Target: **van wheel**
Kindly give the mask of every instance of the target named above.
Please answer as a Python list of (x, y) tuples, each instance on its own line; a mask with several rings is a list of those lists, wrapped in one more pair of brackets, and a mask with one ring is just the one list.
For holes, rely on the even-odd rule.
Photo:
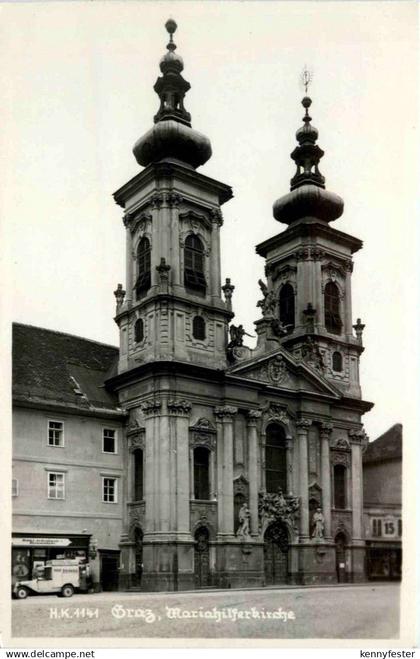
[(72, 585), (68, 584), (66, 585), (64, 585), (61, 590), (61, 596), (67, 598), (72, 596), (74, 592), (74, 589)]
[(17, 588), (16, 593), (16, 598), (19, 599), (25, 599), (28, 595), (28, 589), (23, 586), (21, 586)]

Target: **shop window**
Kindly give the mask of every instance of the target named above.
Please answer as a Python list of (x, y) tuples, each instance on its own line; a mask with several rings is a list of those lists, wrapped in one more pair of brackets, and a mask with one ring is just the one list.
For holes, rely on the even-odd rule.
[(48, 446), (60, 447), (64, 446), (64, 423), (59, 421), (48, 421)]
[(185, 239), (184, 258), (184, 284), (186, 288), (204, 295), (206, 292), (206, 283), (204, 271), (204, 248), (200, 238), (192, 234)]
[(52, 472), (48, 472), (48, 499), (65, 499), (65, 475), (62, 473)]
[(103, 428), (103, 452), (106, 453), (113, 453), (113, 454), (117, 453), (117, 446), (116, 429)]
[(209, 500), (210, 496), (209, 467), (210, 457), (210, 451), (204, 447), (198, 447), (194, 449), (194, 498), (200, 500)]
[(286, 452), (286, 440), (283, 427), (278, 424), (272, 423), (267, 426), (266, 433), (265, 458), (266, 491), (269, 493), (276, 493), (281, 489), (283, 493), (287, 493), (287, 475)]
[(338, 464), (334, 466), (334, 505), (336, 509), (346, 509), (346, 466)]
[(342, 372), (343, 368), (343, 358), (341, 353), (337, 351), (335, 351), (332, 356), (332, 366), (334, 371), (338, 372)]
[(133, 452), (134, 470), (134, 500), (139, 501), (143, 500), (143, 452), (141, 449), (137, 449)]
[(142, 319), (137, 319), (134, 326), (134, 339), (136, 343), (139, 343), (143, 341), (144, 337), (144, 323)]
[(137, 298), (138, 299), (148, 291), (151, 285), (151, 249), (149, 240), (144, 236), (140, 241), (137, 250), (137, 280), (135, 285)]
[(380, 519), (373, 519), (372, 522), (372, 536), (375, 537), (381, 537), (382, 535), (382, 520)]
[(12, 481), (12, 497), (17, 497), (19, 493), (18, 483), (18, 479), (13, 478)]
[(325, 287), (324, 297), (325, 319), (325, 324), (327, 331), (336, 334), (341, 334), (342, 322), (340, 315), (340, 296), (338, 286), (333, 282), (328, 282)]
[(117, 503), (117, 479), (110, 477), (103, 477), (102, 481), (103, 483), (103, 502), (108, 503)]
[(285, 283), (287, 284), (283, 285), (280, 291), (279, 304), (279, 309), (280, 321), (287, 327), (288, 331), (294, 330), (295, 322), (295, 297), (293, 288), (290, 283)]
[(199, 340), (205, 340), (206, 336), (205, 327), (205, 321), (203, 317), (199, 316), (195, 316), (193, 319), (193, 338)]

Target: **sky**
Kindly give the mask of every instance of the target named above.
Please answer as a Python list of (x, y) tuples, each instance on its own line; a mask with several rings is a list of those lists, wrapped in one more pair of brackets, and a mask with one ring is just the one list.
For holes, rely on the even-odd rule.
[(363, 240), (365, 248), (355, 255), (353, 278), (353, 314), (366, 324), (360, 377), (364, 399), (375, 401), (375, 408), (363, 420), (372, 440), (396, 422), (407, 423), (415, 381), (416, 340), (413, 296), (418, 280), (415, 267), (416, 209), (414, 200), (416, 83), (416, 2), (99, 2), (9, 4), (0, 3), (0, 81), (3, 95), (0, 111), (0, 156), (3, 170), (0, 198), (3, 294), (0, 302), (3, 318), (62, 331), (118, 345), (113, 290), (124, 281), (125, 239), (122, 215), (111, 194), (140, 171), (131, 151), (134, 142), (150, 128), (159, 103), (153, 88), (168, 38), (163, 25), (171, 15), (179, 25), (174, 38), (185, 64), (184, 76), (192, 85), (184, 103), (192, 116), (192, 126), (210, 137), (214, 157), (199, 171), (233, 186), (234, 198), (223, 207), (222, 252), (222, 278), (230, 277), (235, 287), (233, 302), (236, 318), (252, 335), (259, 312), (255, 304), (261, 296), (257, 282), (263, 276), (264, 260), (255, 254), (255, 244), (286, 229), (272, 217), (272, 203), (288, 191), (295, 164), (289, 159), (303, 115), (300, 75), (305, 65), (313, 72), (311, 115), (320, 135), (318, 143), (326, 153), (320, 165), (328, 189), (345, 198), (345, 213), (333, 226)]

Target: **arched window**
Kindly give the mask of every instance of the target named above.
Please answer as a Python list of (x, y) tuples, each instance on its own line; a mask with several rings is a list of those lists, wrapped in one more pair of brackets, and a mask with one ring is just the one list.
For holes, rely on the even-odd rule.
[(206, 332), (205, 321), (203, 317), (201, 316), (195, 316), (193, 319), (193, 338), (196, 339), (201, 340), (205, 340), (206, 336)]
[(287, 284), (283, 285), (280, 291), (279, 305), (280, 317), (280, 321), (286, 326), (289, 331), (293, 330), (295, 323), (295, 297), (293, 288), (290, 283), (285, 283)]
[(143, 500), (143, 452), (141, 449), (137, 449), (133, 452), (134, 468), (134, 490), (133, 495), (134, 501), (139, 501)]
[(206, 289), (206, 284), (204, 272), (204, 248), (201, 239), (191, 233), (185, 240), (184, 257), (184, 283), (186, 288), (200, 293), (205, 295)]
[(142, 319), (137, 319), (134, 326), (134, 339), (136, 343), (143, 341), (144, 337), (144, 324)]
[(343, 358), (341, 353), (337, 351), (335, 351), (332, 356), (332, 367), (334, 371), (338, 372), (342, 372), (343, 368)]
[(339, 464), (334, 466), (334, 507), (337, 509), (346, 509), (346, 466)]
[(325, 315), (325, 324), (327, 331), (336, 334), (341, 334), (342, 322), (340, 316), (340, 297), (339, 290), (336, 284), (332, 282), (328, 282), (325, 287), (324, 297)]
[(283, 428), (279, 424), (272, 423), (267, 426), (266, 433), (265, 460), (266, 490), (269, 493), (277, 493), (280, 487), (284, 495), (287, 491), (287, 476), (286, 453), (286, 440)]
[(151, 254), (150, 241), (144, 236), (140, 241), (137, 250), (137, 276), (136, 287), (137, 299), (151, 287)]
[(209, 500), (210, 496), (209, 467), (209, 462), (210, 454), (209, 450), (204, 447), (198, 447), (194, 449), (194, 498), (201, 500)]

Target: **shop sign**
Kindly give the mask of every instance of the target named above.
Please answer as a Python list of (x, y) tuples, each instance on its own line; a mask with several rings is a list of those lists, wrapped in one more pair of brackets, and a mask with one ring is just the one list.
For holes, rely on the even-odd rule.
[(24, 537), (20, 538), (12, 538), (12, 546), (26, 546), (24, 547), (32, 546), (65, 547), (69, 546), (71, 544), (71, 540), (67, 538), (51, 537)]

